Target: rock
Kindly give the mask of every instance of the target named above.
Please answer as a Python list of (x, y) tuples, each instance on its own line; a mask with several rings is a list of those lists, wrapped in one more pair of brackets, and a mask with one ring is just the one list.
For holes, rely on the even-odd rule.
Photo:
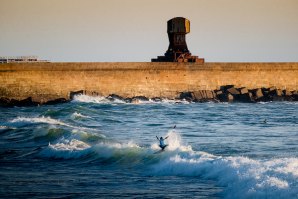
[(142, 96), (136, 96), (131, 99), (131, 103), (136, 103), (137, 104), (143, 101), (148, 101), (150, 100), (146, 97)]
[(259, 89), (255, 89), (252, 91), (253, 95), (255, 101), (264, 101), (264, 96), (261, 88), (257, 88)]
[(132, 102), (132, 98), (126, 98), (123, 100), (127, 103), (131, 103)]
[(271, 87), (266, 90), (270, 92), (276, 90), (276, 87)]
[(158, 97), (151, 98), (152, 101), (157, 102), (161, 102), (162, 100), (163, 99), (159, 97)]
[(96, 97), (101, 95), (97, 92), (95, 91), (89, 91), (85, 90), (84, 93), (86, 95)]
[(131, 99), (138, 99), (142, 101), (149, 101), (149, 99), (147, 97), (143, 96), (136, 96)]
[(298, 101), (298, 91), (292, 91), (292, 95), (293, 101)]
[(10, 99), (3, 97), (1, 97), (0, 100), (0, 107), (12, 107), (10, 103)]
[(227, 90), (228, 89), (232, 88), (235, 86), (233, 85), (227, 85), (223, 86), (220, 86), (220, 90), (224, 92), (224, 94)]
[(199, 90), (201, 91), (196, 91), (192, 93), (192, 98), (194, 98), (194, 100), (192, 101), (201, 102), (212, 101), (216, 100), (216, 95), (214, 91), (208, 90)]
[(26, 98), (22, 100), (11, 99), (5, 98), (1, 97), (3, 98), (0, 98), (0, 106), (5, 107), (13, 107), (17, 106), (18, 107), (35, 106), (39, 105), (39, 103), (32, 101), (32, 98), (30, 97)]
[(256, 102), (255, 101), (253, 98), (253, 94), (248, 92), (249, 93), (241, 94), (239, 96), (238, 101), (248, 103)]
[(202, 91), (200, 90), (201, 91), (197, 91), (193, 92), (194, 97), (196, 101), (200, 101), (204, 99), (204, 95)]
[(13, 107), (20, 105), (19, 104), (19, 100), (14, 99), (10, 99), (10, 106)]
[(220, 102), (233, 102), (234, 100), (233, 94), (232, 96), (230, 93), (225, 94), (227, 93), (223, 93), (217, 96), (217, 98), (218, 98)]
[(224, 93), (222, 92), (224, 91), (219, 90), (217, 91), (215, 91), (216, 96)]
[(68, 100), (67, 100), (64, 98), (57, 98), (59, 99), (50, 100), (44, 103), (44, 105), (53, 105), (57, 104), (66, 103), (70, 101)]
[(193, 97), (191, 97), (195, 99), (192, 101), (201, 102), (208, 100), (207, 99), (206, 93), (202, 90), (198, 91), (193, 92)]
[(180, 94), (179, 99), (181, 100), (185, 100), (191, 102), (192, 101), (196, 101), (196, 99), (193, 93), (191, 92), (183, 92), (181, 93)]
[(284, 101), (283, 92), (279, 89), (273, 89), (273, 91), (270, 87), (269, 92), (269, 98), (273, 99), (271, 100), (274, 101)]
[(216, 97), (216, 96), (215, 92), (210, 90), (207, 90), (205, 91), (206, 95), (206, 99), (215, 99)]
[(292, 92), (291, 92), (288, 90), (284, 90), (282, 91), (284, 96), (292, 96)]
[[(267, 88), (261, 88), (261, 90), (263, 95), (264, 96), (256, 101), (272, 101), (273, 98), (272, 97), (269, 93), (270, 93), (269, 89)], [(271, 91), (273, 88), (274, 87), (271, 87)]]
[(120, 100), (121, 101), (125, 101), (125, 99), (124, 98), (120, 96), (115, 94), (112, 94), (108, 96), (107, 99), (109, 99), (111, 101)]
[(229, 94), (228, 93), (227, 98), (228, 102), (233, 102), (234, 100), (234, 99), (233, 95)]
[(277, 96), (281, 97), (283, 94), (283, 92), (279, 89), (275, 89), (273, 90), (269, 90), (269, 94), (272, 96)]
[(29, 97), (25, 99), (19, 101), (18, 106), (36, 106), (39, 104), (35, 102), (33, 102), (31, 97)]
[(235, 88), (233, 87), (228, 89), (227, 88), (227, 92), (233, 95), (233, 96), (238, 95), (241, 93)]
[(272, 101), (285, 101), (285, 100), (284, 96), (273, 96), (272, 99)]
[(71, 91), (70, 94), (70, 99), (73, 100), (76, 95), (84, 95), (85, 93), (85, 91), (84, 90), (81, 90), (77, 91)]
[(257, 89), (255, 92), (255, 98), (258, 99), (265, 97), (264, 96), (262, 90), (263, 89)]
[(294, 101), (294, 97), (292, 96), (292, 92), (291, 92), (287, 90), (283, 90), (282, 93), (283, 91), (284, 100), (289, 101)]
[(247, 88), (245, 87), (239, 89), (240, 93), (241, 94), (245, 94), (249, 92)]

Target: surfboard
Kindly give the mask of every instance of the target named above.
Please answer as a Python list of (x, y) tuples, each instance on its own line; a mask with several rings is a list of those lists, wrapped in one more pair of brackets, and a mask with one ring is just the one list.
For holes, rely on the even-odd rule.
[(154, 152), (154, 154), (158, 154), (164, 152), (164, 150), (161, 150)]
[(155, 152), (154, 154), (156, 154), (166, 151), (164, 149), (169, 145), (165, 145), (161, 150)]

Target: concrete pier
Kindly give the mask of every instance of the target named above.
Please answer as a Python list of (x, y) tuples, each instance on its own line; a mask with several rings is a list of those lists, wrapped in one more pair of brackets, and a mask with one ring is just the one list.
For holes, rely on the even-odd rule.
[(206, 63), (202, 64), (198, 63), (161, 63), (139, 62), (129, 62), (123, 63), (117, 62), (99, 63), (16, 63), (0, 64), (0, 97), (12, 99), (23, 99), (30, 97), (37, 102), (43, 102), (59, 98), (69, 99), (71, 91), (85, 90), (89, 92), (95, 92), (101, 95), (106, 96), (110, 94), (117, 94), (125, 97), (142, 96), (151, 97), (174, 98), (181, 92), (204, 90), (214, 90), (218, 89), (223, 85), (235, 85), (235, 87), (245, 87), (249, 89), (265, 87), (276, 87), (277, 89), (298, 90), (298, 63)]

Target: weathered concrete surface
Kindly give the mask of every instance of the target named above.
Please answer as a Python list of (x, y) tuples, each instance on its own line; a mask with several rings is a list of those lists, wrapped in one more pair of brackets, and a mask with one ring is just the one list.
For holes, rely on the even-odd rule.
[(245, 87), (249, 89), (274, 87), (278, 89), (294, 90), (298, 90), (298, 63), (207, 63), (203, 64), (189, 63), (164, 63), (136, 62), (118, 63), (109, 62), (107, 63), (102, 62), (98, 63), (22, 63), (0, 64), (0, 97), (4, 97), (18, 99), (24, 99), (31, 96), (33, 101), (43, 102), (60, 98), (69, 99), (69, 95), (71, 91), (85, 90), (98, 93), (104, 96), (111, 94), (116, 94), (125, 97), (142, 96), (151, 97), (162, 97), (173, 98), (185, 91), (214, 90), (218, 89), (223, 85), (233, 85), (236, 87)]

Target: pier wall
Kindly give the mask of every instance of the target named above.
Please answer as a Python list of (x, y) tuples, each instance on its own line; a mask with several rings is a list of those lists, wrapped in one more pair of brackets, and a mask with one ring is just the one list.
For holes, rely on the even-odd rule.
[(192, 63), (161, 63), (139, 62), (119, 62), (77, 63), (68, 63), (16, 63), (0, 64), (0, 97), (20, 99), (31, 97), (36, 101), (41, 102), (59, 98), (64, 98), (69, 99), (70, 91), (86, 90), (90, 92), (95, 92), (101, 95), (106, 96), (110, 94), (117, 94), (124, 97), (142, 96), (151, 97), (160, 97), (175, 98), (181, 91), (214, 90), (223, 85), (235, 85), (235, 87), (246, 87), (249, 89), (265, 87), (275, 87), (279, 89), (298, 90), (298, 63), (206, 63), (202, 64)]

